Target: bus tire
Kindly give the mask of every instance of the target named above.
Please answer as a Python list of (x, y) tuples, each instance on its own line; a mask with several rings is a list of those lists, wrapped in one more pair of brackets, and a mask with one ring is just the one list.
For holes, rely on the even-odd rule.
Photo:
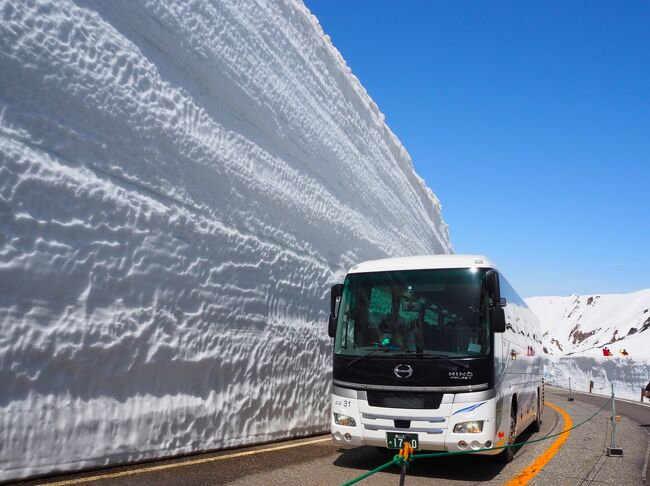
[[(510, 426), (507, 444), (505, 445), (511, 445), (515, 443), (516, 437), (516, 416), (517, 414), (516, 403), (514, 400), (511, 407)], [(515, 452), (514, 447), (505, 447), (502, 451), (497, 457), (499, 458), (499, 461), (505, 464), (512, 462), (514, 458)]]
[(541, 416), (542, 411), (541, 408), (541, 398), (538, 389), (537, 396), (537, 401), (536, 418), (534, 422), (533, 422), (531, 426), (531, 430), (536, 433), (536, 432), (540, 432), (542, 423)]

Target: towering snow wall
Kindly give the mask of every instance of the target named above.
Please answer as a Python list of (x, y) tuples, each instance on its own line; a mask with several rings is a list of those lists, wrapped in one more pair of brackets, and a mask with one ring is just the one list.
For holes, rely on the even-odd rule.
[(290, 1), (45, 1), (0, 1), (0, 480), (44, 473), (252, 443), (326, 430), (331, 348), (325, 329), (328, 290), (354, 262), (371, 258), (452, 251), (437, 198), (415, 173), (407, 152), (387, 127), (383, 117), (304, 5)]
[[(541, 321), (546, 362), (545, 370), (547, 380), (560, 386), (568, 387), (570, 377), (572, 387), (585, 391), (589, 389), (589, 382), (593, 380), (596, 393), (609, 394), (613, 383), (616, 395), (637, 400), (640, 398), (640, 389), (645, 387), (650, 379), (650, 289), (624, 294), (583, 295), (535, 297), (525, 300)], [(603, 347), (609, 348), (613, 356), (603, 356)], [(621, 350), (628, 352), (625, 357)]]

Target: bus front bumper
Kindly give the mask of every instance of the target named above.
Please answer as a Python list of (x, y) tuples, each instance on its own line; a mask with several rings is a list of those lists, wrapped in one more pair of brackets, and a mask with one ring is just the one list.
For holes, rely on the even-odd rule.
[[(409, 434), (417, 434), (417, 449), (423, 451), (474, 451), (482, 449), (492, 449), (477, 453), (493, 455), (502, 450), (491, 450), (506, 441), (496, 441), (495, 406), (496, 402), (494, 398), (474, 402), (454, 403), (453, 397), (436, 410), (421, 410), (397, 409), (370, 407), (366, 400), (333, 395), (331, 421), (330, 427), (333, 441), (337, 446), (346, 447), (370, 446), (388, 447), (387, 441), (388, 433)], [(482, 431), (477, 433), (454, 433), (454, 428), (457, 424), (469, 421), (483, 421)], [(355, 425), (339, 425), (335, 416), (352, 418)], [(398, 427), (400, 419), (409, 419), (408, 427)]]

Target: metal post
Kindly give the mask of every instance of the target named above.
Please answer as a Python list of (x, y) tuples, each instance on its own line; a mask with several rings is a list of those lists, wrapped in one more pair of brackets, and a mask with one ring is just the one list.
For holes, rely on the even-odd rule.
[(405, 485), (405, 481), (407, 464), (405, 463), (404, 462), (401, 466), (400, 477), (399, 486), (403, 486)]
[(569, 377), (569, 394), (568, 401), (574, 401), (574, 399), (572, 395), (571, 379)]
[(589, 385), (589, 392), (591, 395), (593, 388), (594, 384), (593, 380), (590, 380)]
[(620, 418), (616, 416), (615, 401), (614, 386), (612, 382), (611, 389), (612, 387), (611, 396), (611, 419), (612, 431), (611, 436), (610, 447), (607, 451), (608, 456), (623, 456), (623, 449), (616, 446), (616, 421)]
[(615, 402), (614, 393), (613, 382), (611, 386), (612, 387), (611, 402), (611, 421), (612, 429), (611, 440), (611, 444), (610, 444), (612, 448), (616, 446), (616, 424), (615, 417), (616, 417)]

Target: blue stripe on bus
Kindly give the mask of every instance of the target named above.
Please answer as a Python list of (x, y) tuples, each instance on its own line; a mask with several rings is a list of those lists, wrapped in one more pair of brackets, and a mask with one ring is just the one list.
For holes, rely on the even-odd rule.
[(482, 405), (486, 403), (487, 402), (481, 402), (483, 403), (475, 404), (470, 406), (459, 410), (454, 413), (453, 415), (455, 415), (459, 413), (468, 412), (472, 411), (478, 408)]

